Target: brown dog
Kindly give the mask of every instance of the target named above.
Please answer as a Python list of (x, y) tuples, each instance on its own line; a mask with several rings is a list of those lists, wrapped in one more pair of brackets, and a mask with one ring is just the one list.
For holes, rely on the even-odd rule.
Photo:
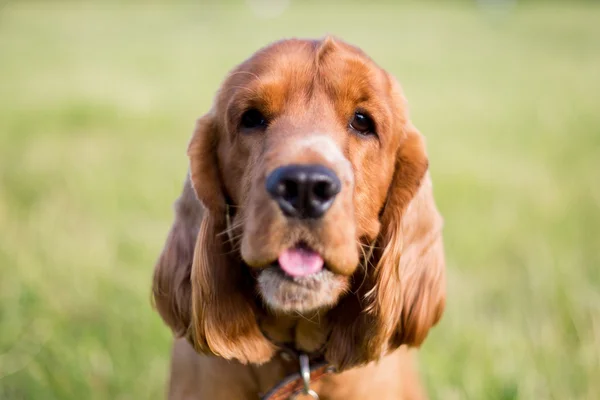
[[(331, 38), (320, 40), (284, 40), (262, 49), (230, 73), (218, 93), (212, 109), (199, 120), (189, 146), (190, 173), (176, 207), (176, 218), (155, 270), (153, 291), (156, 307), (177, 338), (173, 352), (170, 397), (174, 399), (257, 399), (300, 368), (294, 354), (317, 366), (324, 361), (337, 369), (333, 374), (317, 370), (307, 383), (323, 399), (414, 399), (423, 397), (408, 346), (419, 346), (443, 312), (445, 301), (444, 257), (442, 239), (442, 220), (434, 203), (423, 138), (409, 120), (403, 95), (397, 82), (357, 48)], [(279, 392), (270, 398), (287, 398)]]

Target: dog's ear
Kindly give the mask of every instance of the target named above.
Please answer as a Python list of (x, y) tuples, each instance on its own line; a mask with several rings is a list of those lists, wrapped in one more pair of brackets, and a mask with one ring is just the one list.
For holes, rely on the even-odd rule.
[[(440, 318), (444, 308), (445, 298), (444, 260), (441, 233), (442, 222), (434, 203), (428, 173), (428, 161), (422, 136), (412, 124), (398, 111), (400, 143), (395, 158), (394, 173), (388, 191), (387, 200), (380, 218), (381, 230), (375, 245), (369, 268), (357, 296), (347, 296), (332, 314), (334, 321), (327, 354), (328, 359), (342, 369), (375, 360), (401, 345), (418, 346), (425, 338), (429, 330)], [(403, 99), (398, 87), (397, 99), (400, 103), (399, 110), (404, 110)]]
[(220, 173), (218, 155), (219, 129), (211, 113), (199, 119), (189, 146), (190, 171), (193, 187), (199, 199), (205, 207), (202, 218), (194, 252), (191, 274), (192, 317), (191, 322), (191, 340), (198, 352), (215, 354), (223, 358), (259, 364), (268, 361), (274, 354), (275, 348), (262, 334), (256, 322), (255, 304), (251, 278), (232, 248), (227, 236), (226, 201)]
[(403, 344), (411, 346), (419, 346), (425, 338), (429, 330), (440, 319), (445, 303), (445, 264), (441, 232), (442, 222), (434, 203), (430, 179), (427, 173), (428, 162), (422, 137), (411, 123), (407, 123), (404, 137), (397, 155), (395, 171), (384, 212), (381, 219), (382, 229), (377, 246), (374, 276), (374, 285), (367, 297), (370, 301), (367, 311), (374, 316), (378, 330), (377, 340), (372, 341), (371, 351), (377, 352), (379, 348), (391, 350)]
[(195, 244), (202, 216), (202, 207), (195, 194), (188, 174), (185, 182), (182, 193), (174, 204), (175, 217), (163, 249), (155, 266), (152, 291), (154, 305), (163, 319), (171, 328), (178, 338), (187, 334), (191, 319), (191, 285), (190, 276)]

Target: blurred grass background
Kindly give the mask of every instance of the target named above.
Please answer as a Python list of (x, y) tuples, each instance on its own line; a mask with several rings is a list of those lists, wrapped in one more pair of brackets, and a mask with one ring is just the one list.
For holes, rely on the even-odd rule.
[(189, 3), (9, 1), (0, 6), (0, 399), (162, 399), (168, 366), (171, 334), (151, 308), (149, 292), (152, 269), (172, 219), (171, 203), (178, 195), (187, 165), (185, 150), (195, 119), (208, 109), (214, 93), (227, 71), (267, 42), (290, 36), (319, 37), (331, 32), (359, 46), (402, 81), (415, 123), (427, 137), (437, 200), (446, 221), (445, 235), (448, 258), (448, 308), (443, 320), (426, 341), (420, 356), (423, 375), (432, 399), (599, 399), (600, 395), (600, 4), (571, 2), (325, 2), (296, 0), (269, 5), (267, 0)]

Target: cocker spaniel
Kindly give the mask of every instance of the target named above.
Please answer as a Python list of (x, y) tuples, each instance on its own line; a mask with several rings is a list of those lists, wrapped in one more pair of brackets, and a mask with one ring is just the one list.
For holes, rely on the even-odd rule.
[(169, 396), (173, 399), (286, 399), (298, 395), (331, 400), (372, 399), (416, 399), (424, 397), (409, 347), (418, 347), (441, 317), (445, 303), (445, 269), (441, 217), (435, 206), (423, 138), (408, 118), (405, 100), (397, 81), (357, 48), (332, 37), (321, 40), (283, 40), (263, 48), (232, 71), (222, 85), (209, 112), (198, 120), (188, 150), (190, 169), (181, 197), (176, 201), (174, 222), (155, 269), (153, 295), (157, 310), (176, 336), (172, 359)]

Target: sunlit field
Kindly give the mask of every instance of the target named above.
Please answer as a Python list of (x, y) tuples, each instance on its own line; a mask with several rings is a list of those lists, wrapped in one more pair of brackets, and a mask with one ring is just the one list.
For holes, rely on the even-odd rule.
[(49, 2), (10, 1), (0, 3), (0, 399), (163, 399), (169, 360), (170, 333), (150, 305), (151, 270), (170, 225), (173, 201), (178, 195), (187, 168), (186, 147), (196, 118), (207, 111), (220, 81), (230, 68), (267, 43), (289, 36), (320, 37), (330, 32), (359, 46), (402, 82), (415, 124), (427, 137), (435, 194), (444, 217), (448, 270), (448, 311), (422, 347), (419, 366), (432, 399), (600, 399), (600, 4), (578, 3), (509, 2), (507, 8), (495, 2), (326, 2), (293, 0), (287, 8), (253, 8), (241, 1), (209, 6), (187, 3)]

